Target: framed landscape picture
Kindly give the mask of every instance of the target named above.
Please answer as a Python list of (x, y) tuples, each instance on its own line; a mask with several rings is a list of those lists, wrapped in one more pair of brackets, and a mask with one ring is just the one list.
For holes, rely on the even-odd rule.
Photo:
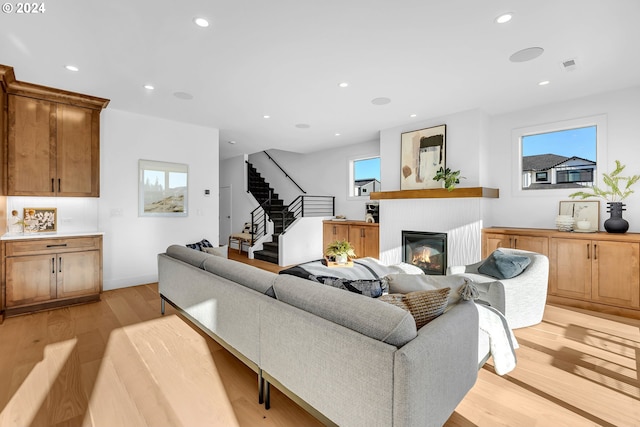
[(140, 159), (139, 164), (139, 216), (187, 216), (188, 174), (188, 166), (184, 164), (147, 160)]
[(413, 189), (442, 188), (442, 184), (432, 179), (440, 167), (445, 168), (446, 138), (446, 124), (433, 127), (404, 133), (401, 136), (401, 190)]

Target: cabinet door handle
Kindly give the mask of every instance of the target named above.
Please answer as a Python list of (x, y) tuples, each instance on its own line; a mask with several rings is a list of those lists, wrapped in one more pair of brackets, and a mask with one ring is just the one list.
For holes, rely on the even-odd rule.
[(63, 258), (59, 257), (59, 271), (61, 274), (62, 270), (62, 259)]
[(597, 244), (594, 244), (594, 260), (597, 260), (598, 259), (597, 252)]
[(58, 182), (58, 192), (61, 192), (61, 180), (59, 177)]
[(517, 238), (514, 238), (514, 244), (513, 248), (516, 249), (517, 249)]
[(360, 237), (364, 238), (365, 236), (365, 234), (364, 236), (365, 232), (364, 228), (361, 228), (360, 233)]
[(52, 257), (52, 274), (55, 274), (55, 257)]
[(590, 244), (587, 243), (587, 259), (590, 259)]
[(52, 178), (51, 181), (51, 191), (52, 193), (55, 192), (54, 182), (54, 178)]
[(68, 245), (65, 243), (63, 244), (50, 244), (46, 246), (47, 248), (60, 247), (65, 247)]

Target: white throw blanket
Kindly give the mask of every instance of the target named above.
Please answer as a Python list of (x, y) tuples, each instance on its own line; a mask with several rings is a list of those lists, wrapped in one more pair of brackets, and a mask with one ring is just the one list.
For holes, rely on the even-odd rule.
[(515, 349), (519, 348), (516, 339), (504, 316), (497, 309), (480, 303), (475, 303), (479, 316), (479, 325), (480, 329), (488, 334), (490, 342), (490, 350), (493, 358), (495, 371), (500, 375), (505, 375), (515, 368), (516, 364), (516, 358)]

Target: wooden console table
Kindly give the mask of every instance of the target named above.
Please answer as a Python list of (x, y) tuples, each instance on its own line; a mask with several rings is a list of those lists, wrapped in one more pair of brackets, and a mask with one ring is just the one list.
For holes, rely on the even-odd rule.
[(640, 233), (628, 233), (620, 234), (601, 232), (592, 233), (564, 232), (548, 229), (504, 228), (484, 228), (482, 232), (482, 246), (483, 258), (499, 247), (506, 247), (527, 250), (545, 254), (549, 257), (549, 284), (547, 301), (581, 308), (640, 319)]

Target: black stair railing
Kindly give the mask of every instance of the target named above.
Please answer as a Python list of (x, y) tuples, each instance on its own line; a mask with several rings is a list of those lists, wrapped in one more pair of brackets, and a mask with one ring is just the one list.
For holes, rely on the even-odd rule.
[(277, 163), (275, 159), (274, 159), (269, 155), (267, 151), (263, 151), (263, 152), (280, 170), (284, 173), (285, 177), (289, 179), (303, 194), (306, 194), (306, 190), (305, 192), (282, 167)]
[(281, 219), (283, 224), (283, 234), (287, 229), (297, 218), (306, 217), (331, 216), (335, 215), (335, 196), (323, 196), (301, 195), (296, 198), (288, 207), (288, 215), (282, 215)]

